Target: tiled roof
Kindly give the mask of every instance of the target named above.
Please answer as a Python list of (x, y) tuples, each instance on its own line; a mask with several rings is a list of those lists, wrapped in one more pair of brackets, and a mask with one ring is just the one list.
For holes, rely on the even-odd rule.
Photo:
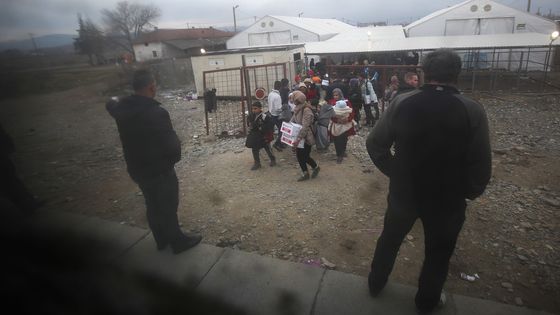
[(152, 32), (143, 34), (138, 37), (134, 42), (135, 44), (142, 43), (158, 42), (165, 41), (183, 39), (198, 39), (219, 38), (230, 37), (235, 34), (231, 32), (222, 31), (214, 28), (192, 28), (190, 29), (158, 29)]

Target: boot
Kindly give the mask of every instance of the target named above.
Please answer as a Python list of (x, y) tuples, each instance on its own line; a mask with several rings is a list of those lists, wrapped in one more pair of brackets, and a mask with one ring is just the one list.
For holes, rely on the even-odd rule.
[(171, 243), (172, 250), (174, 254), (178, 254), (191, 248), (199, 244), (202, 239), (202, 236), (197, 234), (187, 233), (187, 234), (182, 236), (177, 240), (175, 242)]
[(252, 166), (250, 170), (252, 170), (253, 171), (258, 169), (262, 167), (261, 166), (260, 162), (255, 162), (253, 166)]
[(313, 168), (311, 176), (311, 178), (316, 178), (320, 170), (320, 167), (318, 165), (314, 168)]
[(299, 177), (297, 181), (299, 182), (308, 180), (310, 177), (309, 172), (304, 172), (301, 177)]
[(270, 167), (272, 167), (276, 166), (276, 158), (274, 157), (272, 157), (270, 163)]

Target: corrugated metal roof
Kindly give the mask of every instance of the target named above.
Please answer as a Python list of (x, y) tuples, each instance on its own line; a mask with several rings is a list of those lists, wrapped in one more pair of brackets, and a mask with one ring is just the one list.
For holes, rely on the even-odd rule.
[(164, 41), (163, 42), (182, 50), (201, 47), (210, 47), (216, 45), (224, 44), (229, 37), (225, 38), (221, 38), (203, 39), (180, 39)]
[(132, 42), (135, 44), (166, 41), (170, 40), (187, 39), (217, 38), (230, 37), (235, 33), (222, 31), (214, 28), (192, 28), (190, 29), (158, 29), (154, 31), (149, 33), (142, 34)]
[[(306, 54), (321, 54), (344, 53), (371, 52), (408, 51), (421, 50), (432, 50), (442, 48), (460, 49), (473, 48), (506, 48), (529, 47), (542, 47), (550, 45), (550, 39), (549, 35), (537, 33), (517, 33), (515, 34), (470, 35), (458, 36), (429, 36), (405, 38), (370, 40), (336, 40), (338, 41), (329, 40), (321, 42), (313, 42), (305, 44)], [(560, 46), (560, 41), (552, 43), (556, 46)]]
[(280, 20), (284, 22), (306, 30), (311, 32), (322, 36), (325, 35), (339, 34), (339, 33), (355, 29), (356, 27), (349, 24), (344, 23), (335, 19), (306, 18), (302, 17), (278, 16), (274, 15), (270, 15), (270, 17)]

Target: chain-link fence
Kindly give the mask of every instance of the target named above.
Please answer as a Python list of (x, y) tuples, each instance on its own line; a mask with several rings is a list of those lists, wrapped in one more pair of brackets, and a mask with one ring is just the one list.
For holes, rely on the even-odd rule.
[[(246, 113), (250, 108), (249, 104), (257, 100), (254, 92), (258, 89), (263, 89), (265, 97), (273, 88), (274, 82), (286, 77), (290, 64), (286, 63), (277, 63), (272, 64), (206, 71), (203, 74), (203, 84), (206, 114), (206, 133), (224, 137), (229, 136), (244, 136), (246, 133)], [(262, 100), (265, 106), (267, 101)]]

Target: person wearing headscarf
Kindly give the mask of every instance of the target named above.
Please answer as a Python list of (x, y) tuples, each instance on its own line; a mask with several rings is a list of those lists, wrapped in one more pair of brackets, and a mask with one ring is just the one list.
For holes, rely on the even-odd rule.
[(355, 127), (354, 114), (350, 102), (345, 99), (341, 89), (337, 88), (333, 90), (333, 98), (328, 102), (332, 105), (334, 105), (334, 114), (329, 124), (329, 133), (333, 140), (335, 147), (337, 158), (337, 164), (340, 164), (346, 154), (346, 149), (349, 136), (355, 135)]
[[(311, 149), (315, 142), (313, 127), (314, 115), (313, 111), (310, 105), (307, 103), (305, 94), (299, 91), (294, 91), (292, 94), (293, 101), (296, 106), (292, 118), (291, 122), (302, 125), (302, 127), (293, 146), (296, 152), (296, 156), (302, 172), (302, 174), (298, 179), (298, 181), (304, 181), (317, 176), (320, 170), (320, 169), (317, 163), (310, 155)], [(304, 141), (304, 148), (298, 148), (300, 141)], [(312, 172), (310, 176), (307, 165), (312, 166)]]

